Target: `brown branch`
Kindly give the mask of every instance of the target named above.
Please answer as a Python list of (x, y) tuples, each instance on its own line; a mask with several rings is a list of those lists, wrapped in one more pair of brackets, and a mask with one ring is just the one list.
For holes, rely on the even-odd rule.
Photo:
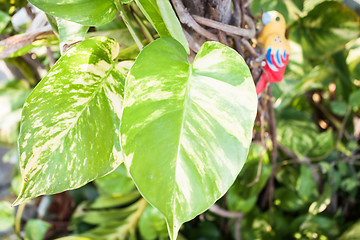
[(240, 27), (241, 19), (240, 20), (241, 12), (238, 0), (232, 0), (234, 8), (234, 15), (233, 13), (234, 24), (235, 26)]
[(216, 35), (208, 31), (199, 25), (193, 18), (186, 9), (181, 1), (182, 0), (171, 0), (175, 9), (176, 12), (179, 18), (182, 23), (187, 25), (198, 33), (202, 35), (208, 39), (215, 41), (218, 41), (218, 39)]
[(219, 216), (227, 218), (241, 218), (243, 217), (243, 213), (242, 212), (238, 212), (228, 211), (219, 207), (218, 205), (214, 204), (209, 209), (210, 212), (214, 213)]
[(245, 7), (244, 0), (240, 0), (240, 12), (241, 10), (240, 14), (241, 12), (240, 19), (241, 19), (240, 26), (242, 28), (244, 28), (245, 24)]
[(251, 18), (247, 16), (245, 16), (245, 18), (249, 26), (249, 29), (241, 28), (234, 26), (226, 24), (216, 21), (202, 17), (201, 16), (193, 15), (193, 17), (199, 24), (221, 30), (227, 33), (231, 34), (245, 37), (250, 39), (254, 37), (256, 32), (255, 31), (255, 25)]
[[(264, 118), (265, 112), (267, 105), (267, 99), (265, 99), (263, 108), (260, 111), (260, 137), (262, 149), (261, 154), (259, 160), (257, 172), (255, 179), (246, 186), (249, 187), (250, 187), (259, 181), (262, 167), (263, 154), (265, 154), (266, 153), (265, 136)], [(261, 108), (260, 106), (259, 104), (259, 108)]]
[(269, 129), (271, 137), (272, 142), (271, 159), (272, 168), (270, 177), (269, 182), (269, 200), (268, 198), (270, 208), (272, 207), (275, 188), (275, 176), (276, 166), (277, 154), (278, 144), (276, 138), (276, 122), (274, 110), (272, 97), (271, 86), (269, 86), (268, 89), (268, 94), (270, 98), (269, 103), (268, 110), (269, 108), (269, 120), (268, 125), (269, 123)]
[(241, 224), (242, 218), (238, 218), (235, 223), (235, 230), (234, 228), (235, 234), (235, 240), (241, 240)]
[(287, 155), (292, 159), (297, 160), (299, 160), (298, 156), (293, 152), (289, 149), (282, 145), (283, 144), (278, 143), (278, 147), (281, 151)]
[(248, 41), (242, 38), (240, 40), (241, 42), (248, 51), (249, 51), (252, 56), (256, 57), (260, 56), (259, 55), (251, 45)]
[(190, 49), (196, 53), (198, 52), (201, 46), (200, 46), (198, 42), (194, 40), (194, 39), (187, 31), (183, 30), (186, 38), (187, 38), (187, 40), (189, 44)]
[(341, 125), (337, 139), (337, 141), (335, 147), (335, 148), (339, 148), (339, 146), (343, 137), (345, 131), (346, 123), (348, 119), (351, 112), (351, 108), (348, 108), (345, 115), (343, 120), (341, 124)]
[(234, 42), (234, 46), (237, 51), (238, 51), (241, 56), (245, 57), (244, 53), (242, 49), (242, 45), (243, 46), (240, 41), (240, 38), (238, 36), (234, 36), (233, 38)]
[(49, 58), (49, 65), (51, 69), (52, 67), (55, 63), (56, 62), (54, 58), (54, 55), (50, 47), (46, 47), (47, 51), (47, 54)]
[(244, 8), (245, 7), (246, 8), (250, 6), (250, 4), (254, 1), (252, 0), (248, 0), (245, 4)]
[[(218, 35), (221, 43), (225, 45), (229, 46), (229, 44), (226, 38), (226, 34), (222, 31), (223, 30), (217, 29), (218, 31)], [(212, 8), (210, 8), (213, 16), (216, 21), (218, 21), (218, 17), (216, 12), (214, 8), (210, 7)]]

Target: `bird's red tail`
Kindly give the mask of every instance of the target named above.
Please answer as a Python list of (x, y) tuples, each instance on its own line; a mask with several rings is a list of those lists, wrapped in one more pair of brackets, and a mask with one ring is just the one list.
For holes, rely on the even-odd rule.
[(256, 90), (257, 96), (263, 92), (266, 86), (267, 82), (267, 77), (265, 72), (264, 72), (261, 77), (259, 81), (257, 82), (256, 86)]

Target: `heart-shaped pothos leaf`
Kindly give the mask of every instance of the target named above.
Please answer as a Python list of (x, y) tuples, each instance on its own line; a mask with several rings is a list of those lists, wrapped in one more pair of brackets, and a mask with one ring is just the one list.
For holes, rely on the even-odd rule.
[(127, 76), (121, 125), (122, 147), (125, 157), (124, 161), (134, 181), (144, 198), (161, 211), (166, 217), (171, 238), (175, 240), (181, 224), (193, 218), (207, 209), (229, 189), (239, 173), (247, 156), (252, 137), (252, 130), (257, 108), (257, 98), (251, 74), (245, 62), (236, 51), (217, 42), (206, 42), (199, 51), (192, 65), (188, 61), (186, 51), (179, 42), (170, 38), (161, 38), (144, 47)]
[(123, 99), (124, 82), (128, 67), (124, 67), (124, 63), (114, 61), (119, 51), (119, 46), (114, 40), (104, 37), (98, 37), (83, 41), (70, 49), (60, 58), (47, 75), (36, 87), (27, 99), (23, 109), (19, 142), (20, 161), (23, 184), (20, 195), (14, 204), (18, 204), (28, 199), (45, 194), (52, 194), (79, 187), (98, 177), (103, 176), (117, 167), (122, 161), (120, 149), (119, 130), (120, 118)]

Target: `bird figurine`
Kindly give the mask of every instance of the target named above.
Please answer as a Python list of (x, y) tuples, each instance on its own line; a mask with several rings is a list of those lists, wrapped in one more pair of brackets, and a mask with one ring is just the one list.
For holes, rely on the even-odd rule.
[(290, 46), (288, 42), (285, 37), (286, 25), (284, 17), (280, 13), (276, 11), (269, 11), (263, 13), (262, 18), (263, 27), (261, 32), (258, 38), (258, 42), (263, 44), (265, 49), (265, 62), (264, 71), (261, 77), (256, 86), (256, 91), (258, 96), (263, 92), (268, 82), (273, 83), (282, 81), (285, 70), (289, 60)]

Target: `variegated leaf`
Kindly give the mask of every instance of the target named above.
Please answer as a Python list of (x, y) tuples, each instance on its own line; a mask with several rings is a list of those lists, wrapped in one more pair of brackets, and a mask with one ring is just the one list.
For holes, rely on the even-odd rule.
[(136, 185), (144, 198), (161, 211), (166, 217), (171, 238), (175, 240), (181, 224), (193, 218), (207, 209), (228, 190), (239, 173), (247, 156), (252, 136), (252, 130), (257, 108), (257, 99), (254, 84), (249, 70), (243, 59), (232, 49), (216, 42), (207, 42), (201, 48), (192, 65), (188, 62), (185, 48), (172, 38), (161, 38), (146, 46), (136, 60), (127, 77), (121, 126), (122, 146), (125, 157), (124, 161)]
[(68, 50), (58, 61), (47, 75), (36, 87), (28, 98), (23, 109), (19, 142), (21, 172), (23, 179), (23, 185), (20, 195), (14, 204), (18, 204), (28, 199), (45, 194), (52, 194), (79, 187), (98, 177), (103, 176), (117, 167), (122, 161), (119, 139), (119, 127), (125, 77), (128, 68), (113, 60), (118, 56), (119, 46), (114, 40), (104, 37), (97, 37), (82, 42)]

